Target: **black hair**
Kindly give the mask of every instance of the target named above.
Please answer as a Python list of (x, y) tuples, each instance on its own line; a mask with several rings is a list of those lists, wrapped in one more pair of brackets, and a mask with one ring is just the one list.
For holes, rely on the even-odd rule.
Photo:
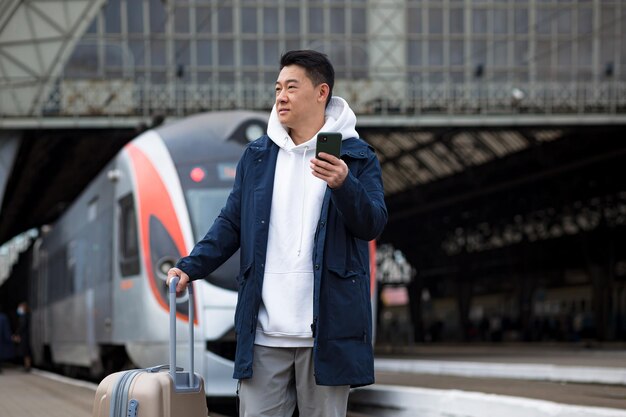
[(281, 71), (285, 66), (296, 65), (304, 68), (308, 77), (315, 87), (325, 82), (329, 87), (329, 92), (326, 103), (328, 105), (332, 96), (335, 74), (334, 69), (329, 59), (325, 54), (312, 50), (296, 50), (287, 52), (281, 56), (280, 63)]

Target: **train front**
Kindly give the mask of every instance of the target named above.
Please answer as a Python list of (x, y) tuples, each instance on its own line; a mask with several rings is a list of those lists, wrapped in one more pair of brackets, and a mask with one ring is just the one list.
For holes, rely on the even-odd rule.
[[(135, 172), (135, 181), (137, 189), (138, 217), (144, 267), (153, 297), (157, 302), (155, 317), (161, 317), (167, 310), (167, 290), (164, 285), (167, 272), (180, 257), (188, 254), (195, 243), (205, 235), (224, 205), (234, 182), (237, 163), (246, 144), (264, 134), (268, 115), (238, 111), (200, 114), (144, 134), (126, 148), (132, 158), (139, 160), (143, 154), (149, 159), (156, 172)], [(239, 252), (203, 280), (194, 281), (196, 307), (195, 316), (195, 370), (204, 377), (206, 393), (210, 396), (234, 396), (236, 382), (232, 377), (235, 349), (234, 314), (237, 297), (237, 276), (239, 268)], [(178, 365), (188, 366), (187, 349), (183, 349), (187, 341), (187, 293), (177, 299)], [(147, 351), (145, 344), (126, 344), (129, 356), (139, 367), (153, 363), (163, 356), (166, 345), (157, 350)], [(165, 320), (162, 327), (168, 328)], [(136, 167), (143, 164), (135, 162)]]

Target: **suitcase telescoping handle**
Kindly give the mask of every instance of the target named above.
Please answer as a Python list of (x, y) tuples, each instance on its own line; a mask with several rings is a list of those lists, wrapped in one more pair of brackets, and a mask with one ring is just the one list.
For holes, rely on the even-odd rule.
[(176, 372), (176, 287), (180, 279), (179, 277), (175, 277), (170, 281), (169, 288), (170, 320), (170, 364), (169, 371), (176, 388), (188, 388), (192, 389), (196, 387), (194, 383), (194, 308), (193, 286), (190, 282), (187, 286), (189, 305), (188, 304), (189, 331), (190, 335), (189, 346), (189, 354), (190, 366), (188, 374), (188, 385), (179, 387)]

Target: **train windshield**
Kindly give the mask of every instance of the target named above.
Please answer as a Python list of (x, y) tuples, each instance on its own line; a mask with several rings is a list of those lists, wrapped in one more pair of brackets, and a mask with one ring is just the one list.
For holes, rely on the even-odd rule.
[(232, 188), (216, 188), (204, 189), (194, 188), (186, 190), (186, 194), (194, 236), (194, 240), (197, 241), (204, 237), (224, 206)]
[[(227, 188), (191, 188), (186, 190), (186, 196), (190, 214), (195, 241), (198, 241), (203, 238), (219, 214), (226, 202), (232, 187)], [(212, 284), (221, 288), (233, 291), (237, 291), (237, 282), (236, 278), (239, 267), (239, 253), (237, 252), (223, 264), (204, 279)]]

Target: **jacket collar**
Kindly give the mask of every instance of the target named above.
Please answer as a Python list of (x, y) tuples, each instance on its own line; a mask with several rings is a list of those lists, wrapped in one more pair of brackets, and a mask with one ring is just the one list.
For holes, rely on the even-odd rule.
[(342, 141), (341, 156), (347, 156), (354, 159), (367, 159), (367, 147), (374, 149), (364, 141), (360, 139), (356, 138), (350, 138)]

